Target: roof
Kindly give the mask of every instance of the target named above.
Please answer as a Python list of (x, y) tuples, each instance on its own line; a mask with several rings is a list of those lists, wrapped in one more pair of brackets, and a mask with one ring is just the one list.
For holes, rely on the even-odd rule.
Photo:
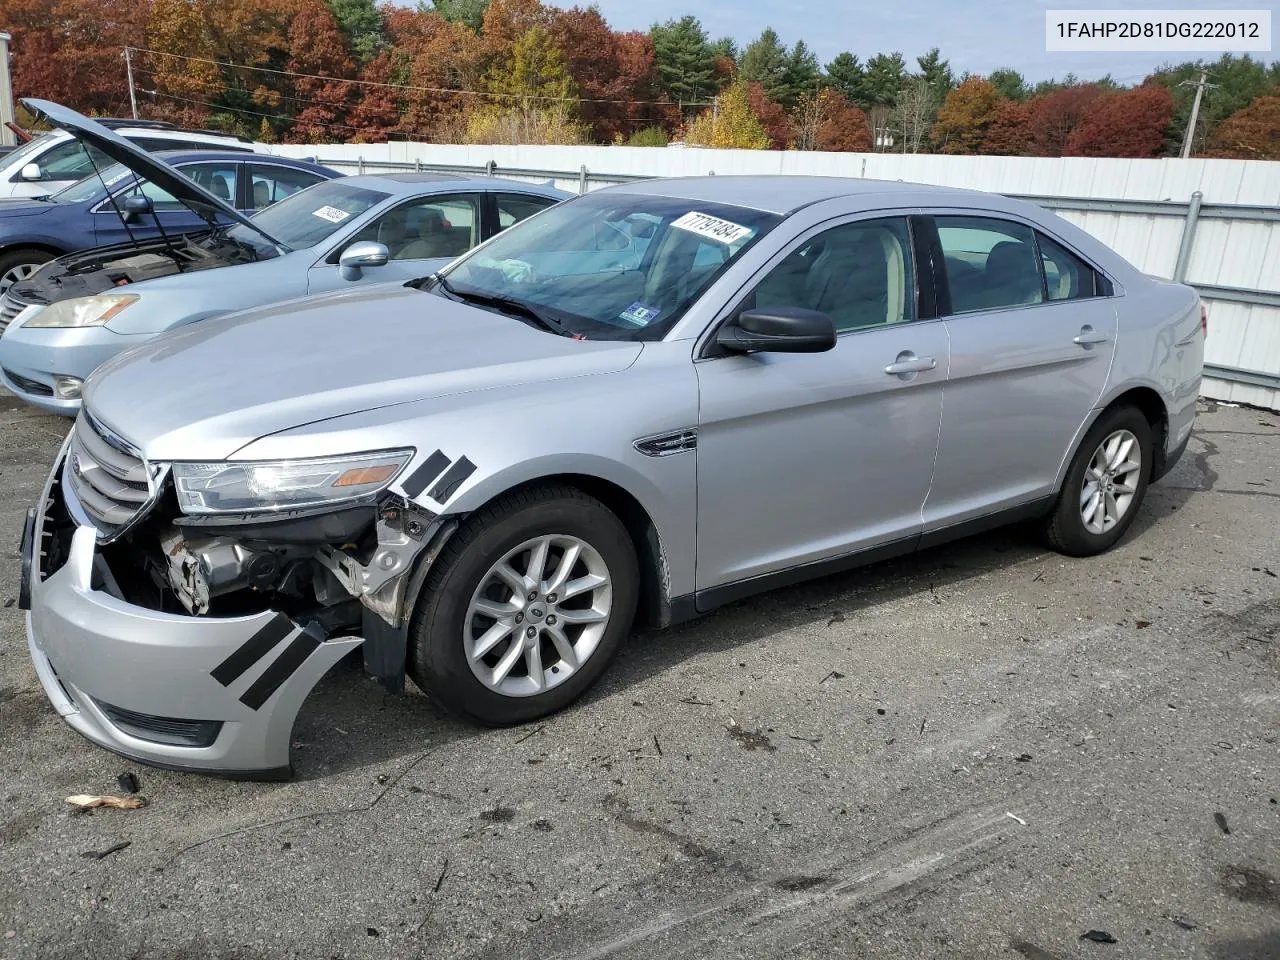
[(922, 194), (953, 199), (965, 198), (991, 200), (993, 195), (975, 191), (898, 181), (795, 175), (758, 175), (744, 176), (727, 175), (638, 181), (610, 188), (620, 192), (676, 197), (741, 206), (784, 215), (814, 203), (842, 197), (899, 195), (918, 197)]
[(444, 189), (458, 189), (466, 185), (473, 188), (490, 189), (509, 189), (559, 198), (565, 198), (571, 195), (555, 188), (551, 183), (531, 183), (480, 175), (469, 176), (434, 172), (391, 172), (347, 176), (342, 178), (343, 183), (403, 196), (415, 195), (425, 190), (429, 192), (432, 185), (437, 184)]
[(328, 170), (313, 161), (230, 149), (224, 150), (202, 148), (177, 150), (149, 151), (150, 155), (159, 158), (169, 164), (187, 163), (192, 161), (265, 162), (307, 170)]

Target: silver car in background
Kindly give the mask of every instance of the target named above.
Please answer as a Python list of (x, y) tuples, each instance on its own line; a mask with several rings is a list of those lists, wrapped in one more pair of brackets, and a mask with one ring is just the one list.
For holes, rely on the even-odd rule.
[(361, 647), (367, 670), (394, 691), (409, 677), (444, 707), (485, 724), (522, 723), (568, 706), (598, 679), (636, 619), (664, 626), (763, 590), (921, 548), (1016, 519), (1037, 519), (1056, 548), (1077, 557), (1108, 550), (1131, 526), (1148, 486), (1180, 457), (1191, 432), (1203, 361), (1204, 313), (1193, 289), (1147, 277), (1087, 234), (1038, 207), (996, 196), (908, 184), (820, 178), (717, 177), (614, 186), (553, 207), (504, 232), (427, 280), (339, 292), (232, 315), (170, 333), (109, 362), (86, 382), (85, 405), (27, 522), (24, 591), (30, 651), (48, 696), (72, 727), (103, 746), (151, 764), (260, 777), (288, 774), (291, 723), (307, 692), (337, 660)]
[[(95, 122), (57, 104), (26, 99), (27, 107), (72, 131), (92, 148), (164, 188), (175, 200), (208, 219), (211, 231), (189, 236), (162, 237), (77, 252), (58, 258), (0, 296), (0, 383), (27, 402), (47, 411), (74, 416), (81, 406), (81, 382), (103, 361), (164, 331), (237, 310), (363, 283), (423, 278), (506, 227), (572, 195), (551, 186), (493, 178), (411, 173), (348, 177), (326, 181), (280, 199), (261, 197), (263, 208), (249, 218), (199, 185)], [(154, 214), (145, 208), (133, 215), (144, 221)], [(269, 186), (265, 178), (253, 183), (255, 191)]]

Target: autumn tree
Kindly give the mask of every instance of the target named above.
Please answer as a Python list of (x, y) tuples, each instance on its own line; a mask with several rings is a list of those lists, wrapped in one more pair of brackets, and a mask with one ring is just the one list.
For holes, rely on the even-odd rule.
[(637, 32), (618, 33), (611, 30), (597, 9), (575, 7), (557, 14), (551, 28), (553, 38), (564, 59), (568, 74), (581, 90), (581, 119), (590, 126), (595, 139), (608, 143), (619, 134), (673, 119), (659, 101), (662, 97), (656, 82), (654, 49), (650, 37)]
[(1244, 108), (1230, 115), (1216, 129), (1207, 156), (1214, 156), (1256, 160), (1280, 160), (1280, 95), (1260, 97)]
[(1065, 156), (1080, 156), (1151, 158), (1162, 155), (1166, 141), (1166, 131), (1173, 113), (1173, 100), (1167, 89), (1154, 83), (1123, 92), (1102, 94), (1092, 102), (1086, 115), (1070, 134), (1064, 152)]
[(569, 74), (563, 57), (549, 31), (540, 24), (529, 28), (513, 45), (510, 60), (495, 67), (485, 78), (485, 87), (497, 96), (494, 104), (475, 111), (468, 124), (467, 135), (469, 141), (479, 143), (568, 143), (581, 141), (582, 131), (577, 121), (579, 90)]
[[(1202, 71), (1207, 72), (1213, 87), (1206, 89), (1202, 97), (1193, 144), (1193, 152), (1198, 152), (1213, 140), (1215, 128), (1230, 115), (1246, 107), (1259, 97), (1276, 95), (1280, 88), (1280, 63), (1267, 64), (1246, 54), (1238, 55), (1228, 53), (1222, 55), (1215, 61), (1190, 61), (1158, 70), (1147, 80), (1158, 82), (1169, 90), (1174, 100), (1173, 130), (1184, 131), (1188, 128), (1191, 109), (1195, 96), (1195, 84)], [(1180, 140), (1170, 146), (1175, 149), (1181, 145)]]
[(689, 124), (685, 136), (686, 142), (692, 145), (720, 148), (767, 149), (770, 145), (770, 139), (750, 105), (748, 93), (744, 83), (738, 82), (719, 95), (716, 106), (705, 110)]
[(796, 134), (790, 118), (782, 105), (770, 98), (762, 85), (758, 83), (748, 82), (745, 87), (750, 108), (759, 121), (769, 140), (769, 148), (777, 150), (787, 149)]
[(979, 151), (1000, 105), (999, 92), (990, 81), (975, 76), (964, 81), (947, 95), (938, 112), (931, 133), (932, 142), (941, 152), (956, 154), (973, 154)]
[(480, 102), (473, 92), (483, 88), (485, 64), (495, 58), (487, 57), (480, 39), (466, 24), (447, 20), (433, 11), (387, 7), (387, 30), (395, 56), (392, 61), (394, 82), (411, 86), (403, 92), (401, 125), (404, 130), (421, 136), (450, 140), (459, 138), (450, 126), (447, 136), (444, 128), (462, 117), (466, 110), (477, 103), (487, 103), (492, 97)]
[(986, 130), (979, 152), (986, 155), (1009, 156), (1025, 155), (1030, 152), (1032, 141), (1030, 124), (1032, 109), (1028, 103), (1008, 100), (1004, 100), (999, 102), (991, 121)]
[(838, 91), (830, 87), (824, 87), (816, 94), (802, 94), (793, 115), (796, 149), (805, 150), (852, 152), (869, 152), (872, 148), (872, 137), (865, 114)]
[(90, 113), (120, 114), (128, 104), (123, 51), (124, 46), (143, 46), (151, 2), (112, 3), (107, 0), (6, 0), (0, 7), (0, 30), (11, 32), (12, 80), (15, 97), (32, 96), (51, 99)]
[(354, 86), (340, 79), (324, 80), (319, 77), (344, 78), (355, 75), (355, 62), (348, 53), (345, 38), (335, 17), (323, 0), (297, 0), (298, 6), (289, 26), (288, 41), (290, 55), (286, 67), (293, 75), (293, 95), (289, 98), (296, 106), (293, 128), (289, 131), (288, 138), (300, 142), (323, 142), (336, 136), (344, 139), (354, 129), (345, 125), (346, 113), (355, 100)]
[(1083, 121), (1095, 100), (1102, 95), (1102, 91), (1094, 85), (1076, 85), (1035, 97), (1029, 103), (1031, 110), (1028, 126), (1032, 151), (1035, 155), (1055, 157), (1063, 154), (1072, 133)]

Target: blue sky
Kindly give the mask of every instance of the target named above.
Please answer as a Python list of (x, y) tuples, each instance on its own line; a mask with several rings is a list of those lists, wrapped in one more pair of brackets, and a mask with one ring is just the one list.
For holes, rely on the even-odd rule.
[[(1177, 4), (1176, 0), (1117, 0), (1102, 4), (1088, 0), (987, 0), (981, 3), (957, 3), (946, 0), (807, 0), (785, 4), (772, 0), (595, 0), (595, 4), (615, 30), (646, 30), (654, 23), (691, 13), (697, 15), (712, 39), (731, 35), (742, 47), (770, 25), (788, 45), (801, 38), (814, 50), (823, 64), (845, 49), (864, 60), (878, 52), (902, 51), (913, 68), (916, 57), (937, 45), (957, 76), (966, 71), (983, 74), (1002, 66), (1012, 66), (1033, 81), (1073, 73), (1083, 79), (1095, 79), (1109, 73), (1119, 82), (1135, 83), (1163, 63), (1199, 59), (1217, 59), (1219, 53), (1049, 53), (1045, 51), (1045, 11), (1051, 9), (1267, 9), (1273, 0), (1196, 0)], [(1273, 52), (1251, 55), (1269, 62), (1277, 59), (1273, 41)], [(572, 6), (576, 0), (554, 0), (559, 6)]]

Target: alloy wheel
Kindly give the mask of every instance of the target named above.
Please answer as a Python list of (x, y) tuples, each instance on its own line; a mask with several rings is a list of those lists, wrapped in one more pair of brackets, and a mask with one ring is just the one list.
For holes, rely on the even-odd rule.
[(465, 652), (470, 669), (485, 687), (506, 697), (536, 696), (559, 685), (579, 670), (596, 650), (607, 627), (613, 603), (612, 579), (603, 558), (590, 544), (574, 536), (553, 533), (522, 542), (489, 568), (470, 600), (463, 626)]
[(11, 267), (0, 275), (0, 296), (4, 295), (12, 285), (27, 279), (36, 273), (42, 264), (36, 263), (20, 263)]
[(1129, 510), (1137, 492), (1142, 468), (1141, 446), (1136, 436), (1127, 429), (1120, 429), (1108, 435), (1096, 449), (1085, 472), (1080, 497), (1081, 518), (1087, 532), (1096, 535), (1106, 533), (1122, 520)]

